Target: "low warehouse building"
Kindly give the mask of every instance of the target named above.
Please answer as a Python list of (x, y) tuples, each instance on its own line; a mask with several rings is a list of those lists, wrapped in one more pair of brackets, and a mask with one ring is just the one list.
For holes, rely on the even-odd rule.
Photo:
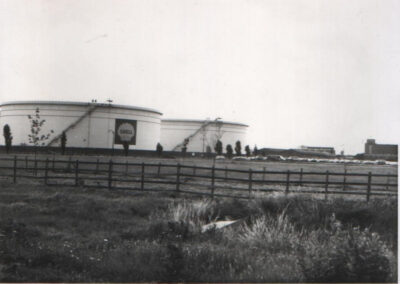
[(223, 152), (226, 152), (226, 145), (231, 144), (234, 149), (236, 141), (240, 141), (242, 146), (242, 152), (247, 142), (246, 135), (248, 125), (238, 123), (222, 121), (218, 119), (214, 120), (198, 120), (176, 119), (163, 119), (161, 123), (161, 143), (166, 151), (181, 151), (185, 144), (188, 152), (215, 152), (215, 146), (218, 139), (223, 143)]
[[(37, 136), (40, 137), (49, 135), (47, 139), (40, 141), (40, 146), (59, 146), (62, 133), (66, 132), (67, 142), (67, 147), (92, 148), (112, 148), (121, 149), (124, 142), (130, 144), (130, 149), (154, 150), (160, 139), (160, 133), (161, 113), (156, 110), (138, 107), (121, 105), (96, 103), (41, 101), (19, 101), (0, 104), (0, 124), (2, 128), (6, 123), (10, 126), (13, 138), (12, 145), (33, 145), (28, 136), (31, 135), (32, 121), (39, 117), (37, 121), (44, 121)], [(5, 140), (1, 139), (3, 145)]]

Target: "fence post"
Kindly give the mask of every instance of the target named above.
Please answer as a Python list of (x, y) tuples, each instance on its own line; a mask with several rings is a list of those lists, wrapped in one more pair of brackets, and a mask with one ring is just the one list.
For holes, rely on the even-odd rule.
[(79, 160), (76, 160), (75, 167), (75, 186), (78, 186), (78, 182), (79, 166)]
[(250, 167), (249, 172), (249, 184), (248, 188), (249, 192), (249, 199), (251, 198), (252, 186), (252, 173), (253, 175), (252, 170)]
[(262, 180), (265, 181), (265, 175), (266, 167), (263, 167), (263, 173)]
[(99, 168), (99, 158), (97, 158), (96, 166), (95, 170), (95, 174), (98, 174)]
[(389, 176), (387, 176), (386, 190), (388, 191), (389, 189), (389, 183), (390, 179), (389, 181)]
[(34, 167), (35, 176), (37, 176), (37, 159), (35, 154)]
[(176, 191), (179, 192), (180, 190), (180, 165), (178, 162), (177, 166), (177, 170), (176, 185)]
[(227, 179), (227, 175), (228, 171), (227, 170), (227, 166), (225, 166), (225, 182)]
[(373, 173), (369, 172), (368, 176), (368, 180), (367, 195), (366, 200), (368, 203), (370, 198), (371, 184), (372, 178), (372, 174)]
[(71, 156), (69, 156), (68, 164), (67, 169), (68, 172), (72, 171), (71, 170)]
[(287, 171), (287, 175), (286, 186), (285, 195), (288, 195), (289, 191), (290, 177), (290, 170)]
[(145, 165), (143, 161), (141, 168), (141, 188), (142, 192), (144, 190), (144, 186), (145, 172)]
[(113, 163), (111, 159), (110, 159), (109, 163), (108, 174), (108, 189), (110, 190), (112, 187), (112, 177)]
[(128, 161), (126, 161), (125, 170), (125, 178), (128, 174)]
[(329, 177), (329, 170), (327, 170), (326, 173), (325, 188), (325, 200), (329, 199), (328, 198), (328, 193)]
[(13, 183), (16, 183), (17, 173), (17, 157), (15, 154), (14, 158), (13, 173)]
[(212, 198), (214, 197), (215, 183), (215, 168), (216, 167), (212, 166), (211, 171), (211, 194)]
[(303, 186), (303, 168), (301, 168), (300, 171), (300, 182), (299, 180), (300, 186)]
[(159, 177), (161, 173), (161, 162), (158, 163), (157, 176)]
[(196, 164), (193, 168), (193, 175), (196, 176), (196, 168), (197, 170), (196, 166)]
[(346, 189), (346, 181), (347, 173), (347, 169), (346, 167), (344, 171), (343, 186), (343, 191), (347, 190)]
[(53, 155), (52, 166), (52, 170), (54, 173), (55, 169), (55, 155)]
[(48, 185), (48, 165), (49, 161), (47, 157), (46, 159), (45, 166), (45, 175), (44, 179), (45, 181), (45, 185)]
[(25, 156), (25, 167), (27, 171), (28, 169), (28, 158), (29, 157)]

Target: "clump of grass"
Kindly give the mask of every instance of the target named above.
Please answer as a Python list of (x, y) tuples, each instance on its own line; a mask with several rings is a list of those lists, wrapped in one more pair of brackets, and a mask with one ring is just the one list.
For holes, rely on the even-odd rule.
[(197, 232), (201, 232), (201, 227), (208, 223), (216, 220), (218, 216), (215, 203), (216, 202), (206, 199), (191, 201), (183, 200), (183, 202), (175, 203), (170, 204), (167, 210), (167, 214), (172, 222), (176, 223), (183, 224), (188, 227), (189, 231), (194, 233)]
[(250, 221), (250, 224), (246, 223), (242, 224), (238, 234), (237, 239), (244, 244), (258, 247), (272, 251), (290, 251), (297, 244), (300, 237), (301, 232), (296, 231), (295, 227), (289, 220), (285, 212), (283, 212), (275, 217), (268, 215), (264, 215), (255, 219)]

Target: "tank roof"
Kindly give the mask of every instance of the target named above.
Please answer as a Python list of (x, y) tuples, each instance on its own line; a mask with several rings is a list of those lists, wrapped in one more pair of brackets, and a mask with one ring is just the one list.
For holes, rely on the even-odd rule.
[(195, 123), (199, 123), (204, 124), (202, 123), (210, 122), (212, 123), (219, 122), (224, 124), (237, 125), (237, 126), (250, 127), (246, 124), (242, 123), (225, 121), (221, 120), (209, 120), (191, 119), (163, 119), (160, 121), (165, 122), (179, 122), (186, 123), (184, 122)]
[(102, 103), (83, 102), (65, 101), (43, 101), (39, 100), (37, 101), (13, 101), (5, 102), (0, 104), (0, 107), (8, 105), (59, 105), (80, 106), (86, 106), (93, 105), (101, 107), (108, 107), (124, 109), (135, 110), (150, 112), (156, 113), (162, 115), (162, 113), (154, 109), (134, 106), (116, 104)]

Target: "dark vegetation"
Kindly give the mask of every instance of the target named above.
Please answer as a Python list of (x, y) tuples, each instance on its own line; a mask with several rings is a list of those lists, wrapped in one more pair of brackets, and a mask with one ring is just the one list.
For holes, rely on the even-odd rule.
[(253, 155), (256, 156), (258, 155), (258, 149), (256, 145), (253, 150)]
[[(272, 196), (266, 199), (256, 200), (214, 199), (210, 200), (167, 193), (148, 193), (79, 188), (60, 188), (25, 185), (14, 185), (0, 184), (0, 282), (130, 282), (151, 281), (174, 282), (185, 281), (220, 282), (396, 282), (397, 275), (397, 199), (374, 199), (369, 202), (338, 198), (325, 201), (308, 197), (292, 196)], [(240, 220), (229, 227), (202, 232), (202, 226), (213, 220)]]
[(229, 158), (231, 158), (233, 154), (233, 150), (231, 145), (229, 143), (226, 147), (226, 151), (228, 159)]
[(242, 150), (241, 142), (240, 141), (236, 141), (235, 146), (235, 151), (237, 156), (241, 156), (242, 154), (241, 150)]
[(246, 155), (248, 158), (251, 154), (251, 151), (249, 145), (246, 145), (245, 148)]
[(28, 115), (29, 122), (30, 126), (30, 134), (28, 134), (29, 142), (31, 144), (36, 147), (39, 146), (44, 146), (46, 145), (46, 141), (50, 139), (50, 136), (55, 132), (51, 129), (49, 133), (43, 133), (43, 125), (44, 125), (46, 121), (45, 119), (41, 119), (40, 112), (39, 108), (36, 108), (35, 113), (34, 115)]
[(159, 143), (157, 143), (156, 147), (156, 151), (158, 156), (161, 157), (163, 152), (163, 146)]
[(63, 131), (61, 137), (61, 147), (62, 155), (66, 154), (65, 153), (66, 146), (67, 140), (67, 139), (65, 131)]
[(222, 155), (223, 149), (223, 145), (221, 141), (219, 139), (216, 143), (215, 148), (215, 152), (216, 150), (217, 155)]
[(13, 137), (12, 136), (10, 128), (8, 124), (5, 124), (3, 128), (3, 134), (5, 142), (6, 152), (7, 153), (9, 153), (11, 148), (12, 142)]

